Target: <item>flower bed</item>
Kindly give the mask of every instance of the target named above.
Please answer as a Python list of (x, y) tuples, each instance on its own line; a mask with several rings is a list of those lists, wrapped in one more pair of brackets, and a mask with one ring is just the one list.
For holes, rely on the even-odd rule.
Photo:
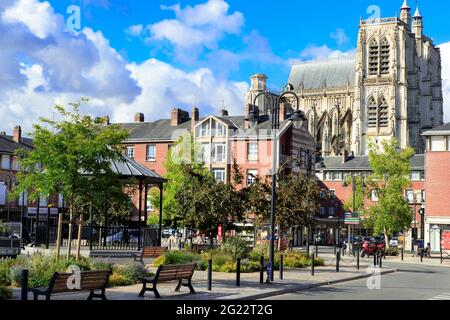
[[(264, 255), (265, 267), (266, 269), (269, 258), (269, 251), (266, 245), (257, 246), (252, 250), (233, 247), (241, 245), (236, 242), (218, 249), (209, 250), (200, 254), (194, 253), (187, 251), (170, 251), (159, 257), (154, 262), (154, 266), (173, 264), (196, 263), (197, 265), (196, 270), (206, 270), (208, 265), (208, 260), (212, 259), (212, 270), (215, 272), (224, 272), (231, 273), (236, 272), (237, 266), (237, 258), (241, 258), (241, 273), (257, 272), (260, 268), (260, 257)], [(283, 254), (283, 260), (284, 268), (288, 269), (303, 268), (311, 266), (312, 260), (304, 253), (293, 251), (285, 251)], [(274, 270), (278, 270), (280, 265), (280, 252), (276, 252), (274, 259)], [(318, 257), (315, 260), (315, 266), (323, 266), (324, 262), (322, 258)]]
[(132, 262), (126, 265), (114, 265), (106, 261), (96, 260), (88, 258), (81, 258), (78, 262), (73, 258), (61, 257), (57, 260), (55, 255), (50, 256), (46, 256), (41, 253), (36, 253), (27, 259), (23, 258), (0, 260), (0, 293), (5, 297), (9, 296), (3, 292), (8, 292), (8, 286), (16, 287), (20, 286), (21, 271), (24, 269), (29, 269), (29, 288), (43, 287), (47, 287), (54, 272), (67, 272), (69, 267), (74, 268), (78, 267), (81, 271), (90, 270), (99, 270), (112, 269), (113, 271), (108, 283), (109, 287), (130, 285), (138, 283), (140, 278), (152, 275), (140, 263)]

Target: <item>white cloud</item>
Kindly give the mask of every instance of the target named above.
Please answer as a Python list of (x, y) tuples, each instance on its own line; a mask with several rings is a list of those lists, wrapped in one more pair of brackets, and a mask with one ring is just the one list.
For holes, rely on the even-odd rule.
[[(113, 121), (128, 122), (132, 121), (134, 112), (144, 112), (148, 120), (154, 120), (169, 115), (172, 106), (189, 107), (196, 102), (204, 113), (218, 109), (224, 99), (232, 114), (242, 113), (245, 93), (248, 87), (247, 83), (235, 82), (220, 79), (208, 68), (199, 68), (190, 72), (186, 72), (152, 58), (141, 64), (127, 62), (111, 45), (101, 32), (86, 28), (76, 34), (65, 30), (64, 18), (56, 13), (48, 3), (35, 0), (7, 0), (0, 2), (0, 38), (2, 42), (0, 53), (0, 100), (1, 130), (9, 131), (19, 123), (27, 133), (40, 116), (51, 117), (54, 104), (66, 104), (85, 95), (91, 99), (89, 105), (81, 109), (93, 115), (110, 115)], [(18, 8), (24, 8), (24, 16)], [(202, 24), (200, 19), (194, 24)]]
[(344, 30), (340, 28), (336, 29), (336, 32), (331, 33), (330, 36), (330, 37), (335, 40), (336, 40), (336, 42), (339, 47), (349, 42), (350, 38), (346, 35)]
[(144, 30), (144, 26), (141, 24), (137, 24), (139, 25), (133, 25), (129, 27), (125, 30), (126, 33), (132, 36), (140, 36)]
[[(203, 3), (193, 6), (188, 6), (181, 8), (179, 4), (172, 6), (161, 6), (161, 9), (175, 12), (175, 19), (166, 19), (142, 28), (138, 34), (146, 39), (147, 42), (160, 42), (167, 43), (174, 48), (174, 52), (177, 57), (187, 62), (191, 62), (204, 50), (214, 50), (218, 49), (218, 43), (226, 34), (239, 34), (244, 24), (244, 17), (242, 13), (238, 12), (229, 13), (229, 4), (223, 0), (209, 0), (205, 3)], [(125, 31), (136, 34), (140, 27), (132, 26)]]
[(217, 112), (221, 107), (221, 101), (224, 100), (227, 108), (231, 114), (242, 114), (244, 106), (244, 98), (249, 85), (245, 82), (235, 82), (217, 79), (217, 78), (210, 69), (203, 68), (190, 72), (183, 71), (156, 59), (150, 59), (141, 64), (137, 64), (133, 63), (129, 65), (132, 75), (143, 89), (142, 93), (133, 104), (123, 104), (114, 109), (113, 114), (113, 121), (128, 122), (132, 121), (132, 115), (136, 112), (143, 112), (146, 116), (146, 120), (154, 120), (164, 117), (170, 117), (170, 111), (174, 106), (185, 108), (188, 112), (196, 102), (199, 107), (201, 112), (205, 113), (210, 112)]
[(343, 59), (350, 58), (355, 56), (355, 48), (348, 51), (334, 50), (330, 48), (326, 45), (318, 46), (314, 45), (310, 45), (304, 49), (300, 52), (300, 56), (301, 60), (305, 61), (326, 60)]
[(441, 51), (442, 71), (443, 88), (444, 110), (444, 122), (450, 122), (450, 42), (439, 45)]

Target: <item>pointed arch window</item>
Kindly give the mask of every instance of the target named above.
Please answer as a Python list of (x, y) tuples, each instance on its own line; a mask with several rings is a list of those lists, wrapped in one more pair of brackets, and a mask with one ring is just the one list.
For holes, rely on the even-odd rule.
[(372, 97), (369, 101), (367, 109), (367, 113), (368, 115), (367, 120), (367, 124), (369, 128), (376, 128), (377, 126), (377, 105), (375, 99)]
[(378, 74), (379, 62), (379, 46), (378, 42), (374, 39), (371, 40), (369, 47), (369, 74), (372, 75), (376, 75)]
[(382, 128), (384, 128), (388, 127), (388, 105), (386, 100), (383, 96), (380, 100), (380, 102), (378, 112), (378, 126)]
[(380, 60), (380, 73), (383, 74), (387, 74), (389, 73), (390, 61), (390, 45), (386, 38), (385, 38), (381, 41)]

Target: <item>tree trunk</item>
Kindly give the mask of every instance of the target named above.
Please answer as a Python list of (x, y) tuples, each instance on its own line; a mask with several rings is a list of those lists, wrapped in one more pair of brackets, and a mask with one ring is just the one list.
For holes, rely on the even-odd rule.
[(390, 242), (389, 237), (389, 236), (386, 231), (386, 230), (384, 231), (385, 239), (386, 249), (389, 249), (390, 247), (389, 240)]

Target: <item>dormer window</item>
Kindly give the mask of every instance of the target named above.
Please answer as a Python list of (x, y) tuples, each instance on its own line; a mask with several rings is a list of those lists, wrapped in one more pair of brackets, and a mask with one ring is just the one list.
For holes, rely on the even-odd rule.
[(213, 120), (214, 134), (219, 137), (225, 136), (225, 126), (220, 123), (220, 122)]

